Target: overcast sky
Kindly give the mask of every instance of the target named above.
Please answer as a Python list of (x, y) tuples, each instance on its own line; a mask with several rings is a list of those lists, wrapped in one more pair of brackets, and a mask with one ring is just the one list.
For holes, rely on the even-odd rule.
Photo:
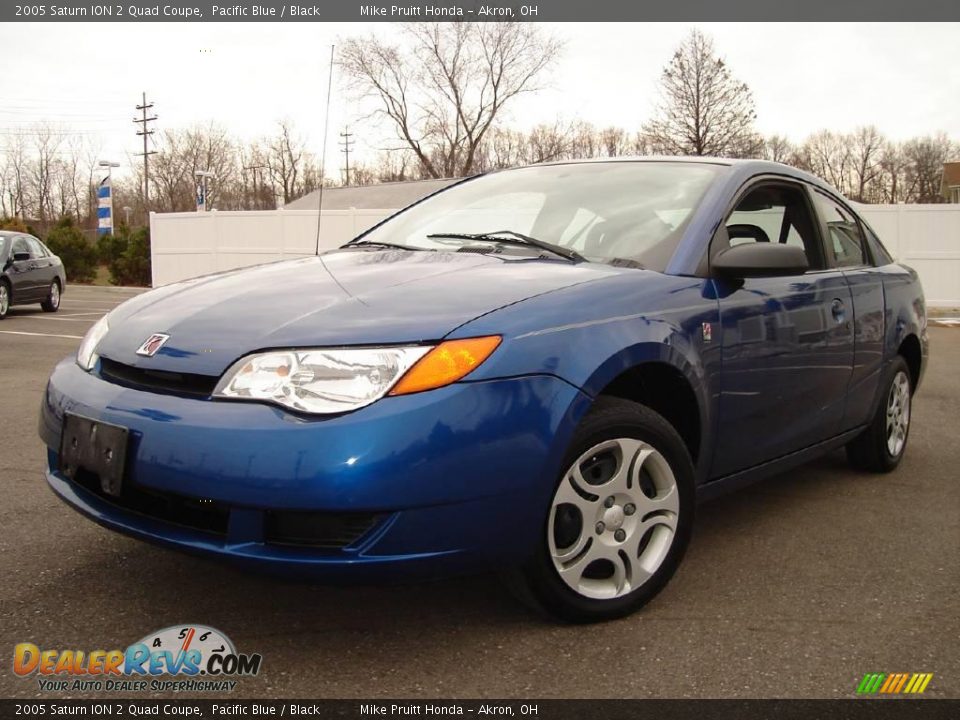
[[(845, 132), (859, 125), (873, 124), (894, 140), (941, 131), (960, 139), (960, 72), (956, 61), (960, 24), (628, 24), (544, 24), (544, 28), (566, 40), (565, 53), (550, 73), (549, 88), (514, 103), (504, 122), (523, 129), (559, 118), (638, 129), (652, 111), (659, 73), (689, 29), (695, 26), (710, 34), (735, 75), (753, 88), (760, 132), (784, 134), (797, 142), (821, 127)], [(101, 145), (103, 158), (125, 163), (139, 148), (132, 119), (142, 91), (156, 104), (157, 130), (216, 120), (238, 137), (251, 139), (270, 132), (280, 118), (292, 119), (318, 156), (321, 148), (330, 44), (346, 37), (373, 32), (395, 34), (398, 26), (386, 24), (279, 23), (171, 24), (7, 24), (0, 28), (3, 70), (0, 74), (0, 132), (5, 136), (43, 120), (58, 122), (70, 132)], [(336, 134), (348, 123), (355, 127), (358, 155), (368, 157), (391, 136), (387, 126), (358, 125), (358, 108), (345, 97), (335, 76), (328, 145), (328, 176), (341, 165)]]

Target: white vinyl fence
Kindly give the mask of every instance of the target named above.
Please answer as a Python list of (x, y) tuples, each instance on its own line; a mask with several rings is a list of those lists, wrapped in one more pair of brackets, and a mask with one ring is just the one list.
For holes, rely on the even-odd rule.
[(960, 308), (960, 204), (900, 204), (896, 205), (860, 205), (857, 209), (877, 233), (887, 249), (899, 261), (914, 268), (920, 275), (928, 307)]
[[(312, 256), (317, 252), (318, 223), (317, 212), (313, 210), (215, 211), (206, 212), (150, 213), (151, 236), (152, 286), (156, 287), (197, 276), (285, 259)], [(396, 211), (363, 209), (359, 210), (324, 210), (321, 223), (319, 247), (320, 251), (338, 247)]]
[[(200, 275), (283, 259), (314, 255), (317, 245), (317, 212), (312, 210), (274, 210), (270, 211), (222, 211), (151, 214), (152, 278), (155, 287)], [(929, 307), (960, 307), (960, 205), (860, 205), (858, 209), (896, 259), (913, 267), (920, 273)], [(320, 250), (339, 246), (393, 213), (394, 209), (324, 210), (321, 224)]]

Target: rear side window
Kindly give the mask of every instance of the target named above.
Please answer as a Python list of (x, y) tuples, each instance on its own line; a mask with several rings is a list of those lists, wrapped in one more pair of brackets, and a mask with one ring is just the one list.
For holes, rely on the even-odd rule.
[(863, 227), (866, 234), (868, 243), (876, 265), (881, 266), (890, 264), (894, 262), (892, 257), (873, 230), (869, 226), (864, 224)]
[(48, 253), (46, 252), (44, 248), (40, 242), (32, 238), (27, 238), (27, 242), (30, 248), (31, 254), (36, 258), (46, 257)]
[(826, 240), (827, 252), (835, 267), (855, 267), (867, 264), (867, 257), (864, 250), (864, 239), (858, 222), (848, 210), (821, 192), (815, 191), (814, 195), (821, 215), (826, 223), (828, 234)]

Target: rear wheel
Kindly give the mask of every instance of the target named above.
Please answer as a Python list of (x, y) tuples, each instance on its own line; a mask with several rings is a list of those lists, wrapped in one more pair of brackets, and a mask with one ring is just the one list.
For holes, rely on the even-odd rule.
[(58, 280), (54, 280), (51, 284), (46, 299), (40, 304), (44, 312), (55, 312), (59, 310), (61, 295), (61, 288)]
[(0, 320), (4, 319), (8, 314), (11, 302), (10, 288), (6, 280), (0, 280)]
[(887, 375), (884, 394), (870, 425), (846, 447), (849, 462), (856, 468), (880, 473), (889, 472), (896, 468), (902, 459), (908, 440), (911, 413), (912, 391), (909, 369), (903, 356), (897, 356)]
[(692, 529), (694, 502), (694, 473), (689, 454), (677, 433), (660, 415), (639, 404), (616, 398), (601, 398), (583, 421), (574, 436), (548, 512), (541, 547), (520, 573), (529, 592), (523, 593), (551, 614), (571, 622), (593, 622), (619, 617), (633, 612), (654, 597), (672, 577), (687, 547)]

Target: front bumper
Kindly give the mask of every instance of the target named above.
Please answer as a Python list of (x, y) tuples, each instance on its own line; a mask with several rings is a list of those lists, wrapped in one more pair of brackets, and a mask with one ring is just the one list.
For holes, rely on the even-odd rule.
[[(396, 574), (402, 576), (456, 572), (522, 559), (537, 543), (564, 450), (588, 399), (570, 384), (548, 375), (459, 384), (416, 395), (388, 398), (345, 416), (305, 419), (268, 405), (187, 398), (143, 391), (111, 384), (67, 359), (57, 366), (49, 381), (41, 410), (40, 434), (48, 448), (47, 482), (63, 501), (105, 527), (148, 541), (266, 568), (337, 578), (378, 579)], [(130, 439), (124, 485), (154, 496), (213, 504), (226, 514), (221, 532), (189, 526), (154, 513), (142, 503), (134, 509), (58, 472), (61, 426), (66, 412), (129, 428)], [(337, 548), (271, 542), (267, 520), (279, 513), (374, 514), (378, 520), (366, 531)]]

